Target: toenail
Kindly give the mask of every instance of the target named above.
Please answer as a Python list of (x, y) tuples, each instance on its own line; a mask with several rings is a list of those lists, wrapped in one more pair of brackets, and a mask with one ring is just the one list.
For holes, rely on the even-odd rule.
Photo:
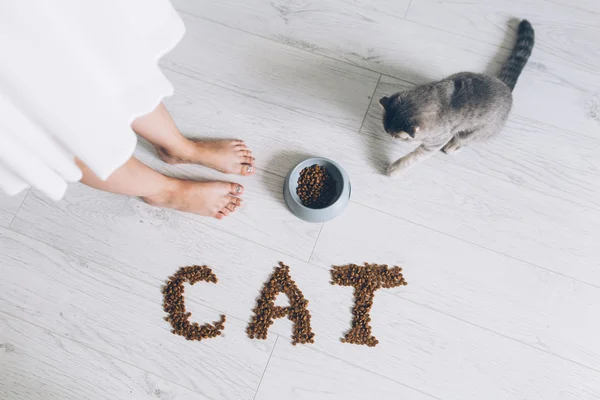
[(254, 172), (253, 171), (254, 168), (251, 166), (247, 166), (246, 170), (247, 172), (248, 173)]
[(237, 186), (235, 190), (236, 190), (236, 193), (240, 193), (242, 192), (242, 188), (241, 186)]

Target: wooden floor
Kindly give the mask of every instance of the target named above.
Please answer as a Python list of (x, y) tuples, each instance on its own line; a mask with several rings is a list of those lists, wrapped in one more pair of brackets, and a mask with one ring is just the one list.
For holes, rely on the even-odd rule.
[[(181, 130), (192, 137), (244, 138), (253, 150), (260, 168), (252, 178), (240, 178), (247, 191), (245, 208), (222, 222), (155, 208), (134, 199), (100, 192), (74, 184), (63, 201), (55, 204), (34, 190), (13, 198), (0, 196), (0, 399), (256, 399), (468, 399), (597, 400), (600, 396), (600, 2), (594, 0), (474, 0), (469, 2), (434, 0), (176, 0), (175, 4), (188, 28), (183, 42), (160, 63), (175, 87), (175, 96), (165, 101)], [(395, 182), (382, 174), (388, 164), (410, 148), (382, 134), (378, 97), (462, 70), (497, 72), (514, 44), (516, 23), (525, 16), (536, 29), (536, 48), (514, 92), (515, 107), (504, 133), (493, 142), (468, 149), (452, 158), (440, 153)], [(353, 183), (352, 202), (342, 217), (324, 224), (305, 223), (292, 216), (283, 204), (281, 189), (287, 171), (310, 154), (333, 158), (345, 167)], [(266, 341), (249, 340), (244, 332), (260, 289), (278, 261), (285, 261), (310, 304), (316, 344), (292, 347), (290, 321), (277, 320)], [(403, 265), (408, 286), (377, 291), (372, 313), (374, 333), (381, 343), (374, 349), (339, 343), (351, 320), (352, 289), (329, 285), (331, 265), (364, 261)], [(188, 306), (197, 321), (214, 321), (221, 312), (228, 316), (223, 338), (191, 343), (171, 334), (163, 318), (161, 285), (179, 266), (207, 263), (219, 278), (218, 285), (200, 284), (186, 290)], [(146, 143), (141, 143), (136, 155), (157, 170), (196, 179), (232, 179), (198, 166), (167, 166), (159, 161)]]

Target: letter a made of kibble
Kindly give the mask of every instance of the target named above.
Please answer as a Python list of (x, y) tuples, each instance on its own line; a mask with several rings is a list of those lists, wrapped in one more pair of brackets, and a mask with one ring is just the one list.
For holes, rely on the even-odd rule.
[[(268, 329), (273, 323), (274, 319), (286, 316), (294, 325), (292, 339), (292, 344), (303, 343), (301, 344), (314, 343), (314, 334), (311, 329), (310, 322), (311, 317), (307, 307), (308, 303), (290, 275), (289, 267), (281, 262), (280, 262), (264, 286), (258, 299), (256, 306), (253, 310), (254, 314), (250, 323), (247, 328), (247, 333), (250, 338), (267, 339)], [(283, 307), (275, 305), (275, 298), (281, 293), (285, 294), (289, 300), (289, 306)]]
[(374, 295), (375, 291), (381, 288), (391, 288), (407, 284), (401, 272), (403, 268), (397, 267), (389, 269), (387, 265), (381, 265), (365, 263), (364, 267), (352, 264), (341, 266), (334, 266), (331, 272), (332, 276), (332, 284), (344, 286), (354, 286), (354, 292), (355, 302), (353, 310), (353, 318), (351, 330), (343, 337), (342, 342), (356, 344), (365, 345), (372, 347), (378, 345), (378, 340), (371, 333), (372, 329), (369, 323), (371, 321), (370, 313), (373, 303)]

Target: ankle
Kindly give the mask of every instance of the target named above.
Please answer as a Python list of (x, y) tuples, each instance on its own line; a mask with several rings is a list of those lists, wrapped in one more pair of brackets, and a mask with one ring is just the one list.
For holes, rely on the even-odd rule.
[(183, 160), (187, 159), (193, 155), (194, 149), (194, 142), (182, 136), (181, 138), (174, 141), (170, 142), (164, 146), (160, 145), (155, 145), (159, 151), (165, 153), (167, 156)]
[(141, 197), (143, 201), (151, 205), (159, 207), (165, 207), (169, 208), (173, 208), (177, 198), (177, 194), (180, 193), (183, 187), (183, 181), (179, 179), (173, 178), (166, 178), (165, 181), (157, 191), (156, 193)]

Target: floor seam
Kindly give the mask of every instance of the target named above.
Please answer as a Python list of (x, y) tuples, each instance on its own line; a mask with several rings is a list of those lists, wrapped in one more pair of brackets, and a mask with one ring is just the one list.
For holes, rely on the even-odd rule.
[(387, 376), (364, 367), (358, 364), (353, 363), (344, 359), (338, 357), (326, 351), (320, 349), (312, 348), (310, 350), (320, 353), (332, 358), (345, 364), (359, 369), (360, 370), (367, 372), (384, 379), (416, 391), (427, 396), (439, 400), (443, 400), (438, 397), (423, 391), (419, 389), (402, 382), (396, 380)]
[(264, 377), (268, 368), (270, 362), (279, 338), (279, 335), (277, 335), (276, 339), (266, 364), (262, 375), (258, 385), (256, 389), (255, 394), (253, 398), (253, 400), (255, 400), (258, 393)]
[(194, 75), (192, 71), (187, 70), (187, 68), (179, 66), (179, 68), (174, 68), (171, 66), (165, 65), (161, 65), (161, 68), (202, 82), (206, 84), (226, 90), (261, 102), (267, 104), (290, 111), (299, 115), (306, 116), (310, 118), (352, 131), (357, 132), (357, 128), (329, 119), (323, 118), (311, 113), (281, 105), (281, 104), (248, 94), (241, 91), (235, 90), (229, 87), (218, 84)]
[[(483, 170), (474, 170), (459, 164), (452, 163), (452, 161), (447, 162), (453, 167), (468, 171), (470, 173), (476, 174), (499, 181), (508, 185), (519, 187), (521, 190), (525, 190), (553, 198), (562, 202), (566, 202), (576, 206), (585, 208), (591, 211), (600, 212), (600, 204), (597, 208), (593, 205), (581, 203), (561, 197), (555, 194), (542, 191), (534, 187), (525, 187), (507, 179), (504, 179), (495, 175), (488, 173)], [(365, 135), (371, 139), (379, 141), (379, 142), (388, 143), (385, 139), (376, 136), (375, 132), (367, 131), (357, 132), (361, 135)], [(444, 155), (444, 157), (449, 157), (451, 156)], [(437, 169), (433, 165), (432, 168)]]
[[(283, 43), (275, 39), (268, 36), (264, 36), (253, 32), (247, 31), (237, 27), (229, 25), (219, 21), (204, 17), (198, 16), (182, 10), (176, 10), (180, 13), (188, 16), (193, 18), (200, 19), (206, 21), (250, 35), (256, 37), (276, 43), (280, 45), (295, 49), (302, 52), (306, 53), (320, 56), (330, 60), (334, 61), (370, 72), (377, 74), (381, 74), (381, 72), (355, 64), (351, 62), (343, 60), (324, 54), (304, 48), (293, 46), (289, 44)], [(414, 23), (414, 21), (410, 21), (408, 22)]]
[(543, 1), (561, 6), (563, 6), (587, 13), (591, 13), (596, 15), (600, 15), (598, 12), (591, 10), (575, 6), (572, 5), (567, 3), (559, 2), (552, 0), (541, 0)]
[[(507, 47), (501, 44), (494, 44), (484, 40), (480, 40), (464, 34), (455, 32), (434, 26), (428, 24), (423, 22), (414, 20), (410, 18), (406, 18), (406, 21), (443, 33), (474, 41), (481, 44), (492, 46), (508, 51), (509, 53), (514, 49), (514, 45)], [(577, 71), (593, 74), (597, 74), (598, 70), (592, 70), (592, 67), (586, 64), (573, 66), (569, 60), (544, 51), (545, 55), (554, 57), (565, 63), (561, 67), (571, 68)], [(517, 28), (513, 30), (515, 35), (514, 39), (516, 43)], [(495, 61), (497, 65), (504, 65), (504, 61), (501, 62)], [(511, 29), (508, 26), (505, 35)], [(490, 61), (494, 62), (494, 57)]]
[(455, 320), (469, 325), (476, 328), (498, 336), (511, 341), (528, 347), (532, 349), (540, 351), (550, 356), (556, 357), (563, 360), (577, 365), (584, 368), (600, 373), (600, 370), (577, 361), (543, 349), (535, 346), (523, 341), (519, 340), (500, 332), (498, 332), (453, 315), (406, 298), (389, 293), (382, 292), (385, 295), (392, 296), (397, 299), (401, 299), (409, 302), (419, 307), (425, 308), (433, 312), (439, 313)]
[(410, 0), (406, 10), (404, 14), (404, 19), (407, 19), (407, 16), (409, 11), (412, 4), (412, 0)]
[[(582, 363), (532, 345), (526, 342), (517, 339), (500, 332), (491, 329), (474, 323), (443, 311), (401, 296), (384, 291), (381, 294), (385, 296), (392, 296), (396, 299), (409, 302), (415, 305), (415, 306), (424, 308), (432, 312), (440, 314), (473, 327), (487, 332), (511, 341), (528, 347), (532, 349), (540, 351), (550, 356), (556, 357), (565, 361), (596, 372), (600, 372), (600, 370)], [(318, 268), (325, 270), (330, 270), (329, 268), (323, 265), (310, 262), (310, 264)]]
[(316, 240), (310, 255), (307, 262), (310, 264), (313, 255), (322, 231), (325, 223), (323, 222), (320, 229)]
[[(25, 233), (11, 229), (10, 231), (16, 234), (51, 248), (55, 251), (67, 257), (89, 264), (97, 266), (127, 277), (135, 281), (140, 282), (150, 287), (160, 290), (162, 288), (156, 286), (152, 283), (138, 278), (138, 277), (127, 274), (118, 269), (112, 268), (101, 261), (93, 261), (87, 258), (56, 247), (55, 246), (37, 238), (32, 237)], [(212, 311), (214, 311), (220, 314), (225, 314), (224, 310), (217, 309), (208, 305), (193, 300), (189, 303), (193, 305), (198, 305)], [(248, 321), (238, 317), (232, 316), (228, 318), (246, 325)], [(113, 260), (113, 264), (117, 263), (118, 264), (126, 267), (128, 265), (118, 260)], [(287, 255), (290, 257), (299, 262), (307, 262), (295, 257)], [(162, 285), (166, 284), (167, 278), (163, 281), (161, 280)], [(246, 240), (244, 238), (232, 235), (241, 240)], [(276, 252), (278, 251), (267, 248), (269, 250)], [(252, 241), (248, 243), (255, 244)], [(276, 266), (276, 262), (272, 265)], [(134, 296), (140, 297), (139, 296), (134, 294)]]
[[(149, 371), (139, 366), (123, 360), (101, 350), (99, 350), (83, 342), (69, 337), (50, 329), (27, 320), (21, 318), (1, 309), (0, 313), (4, 314), (12, 318), (20, 321), (52, 334), (60, 337), (64, 340), (67, 340), (85, 348), (98, 353), (141, 371), (162, 379), (172, 384), (185, 389), (191, 392), (203, 395), (201, 392), (178, 383), (154, 372)], [(253, 389), (246, 385), (242, 385), (249, 389)]]
[(450, 234), (446, 232), (427, 226), (381, 210), (354, 200), (351, 200), (351, 202), (369, 209), (386, 215), (390, 217), (397, 218), (413, 225), (436, 232), (443, 235), (469, 244), (495, 253), (521, 262), (536, 268), (538, 268), (575, 281), (595, 288), (600, 290), (600, 286), (591, 283), (572, 276), (561, 273), (534, 263), (485, 246)]
[(7, 225), (7, 229), (11, 229), (12, 225), (15, 220), (25, 201), (29, 195), (31, 191), (31, 188), (28, 188), (26, 193), (13, 216), (8, 226)]
[(369, 104), (368, 104), (359, 129), (358, 128), (358, 133), (360, 134), (363, 128), (365, 122), (367, 118), (371, 105), (376, 93), (380, 83), (382, 76), (382, 74), (380, 74), (376, 83), (373, 91), (370, 97), (369, 98)]
[[(316, 50), (309, 50), (305, 48), (294, 46), (277, 40), (271, 37), (239, 28), (220, 21), (201, 16), (196, 15), (186, 11), (177, 9), (178, 13), (197, 19), (206, 21), (244, 33), (280, 44), (281, 45), (296, 49), (310, 54), (314, 54), (349, 65), (360, 68), (364, 70), (376, 73), (383, 73), (367, 67), (361, 66), (349, 61), (318, 52), (319, 49), (328, 50), (327, 48), (323, 48), (316, 46)], [(496, 50), (501, 49), (510, 52), (514, 46), (507, 47), (502, 44), (488, 42), (488, 41), (476, 39), (467, 35), (450, 31), (423, 23), (412, 19), (408, 17), (409, 8), (407, 9), (403, 18), (398, 17), (409, 23), (421, 26), (442, 33), (455, 36), (462, 39), (472, 40), (474, 42), (495, 48)], [(580, 65), (574, 66), (566, 63), (566, 67), (584, 71), (590, 73), (596, 73), (597, 71), (591, 69), (590, 65)], [(569, 60), (561, 59), (565, 62), (569, 62)], [(498, 65), (502, 65), (502, 62), (497, 62)], [(483, 55), (477, 51), (475, 54)], [(557, 3), (548, 0), (548, 2)], [(551, 56), (553, 54), (545, 53)], [(410, 5), (412, 7), (412, 0)]]

